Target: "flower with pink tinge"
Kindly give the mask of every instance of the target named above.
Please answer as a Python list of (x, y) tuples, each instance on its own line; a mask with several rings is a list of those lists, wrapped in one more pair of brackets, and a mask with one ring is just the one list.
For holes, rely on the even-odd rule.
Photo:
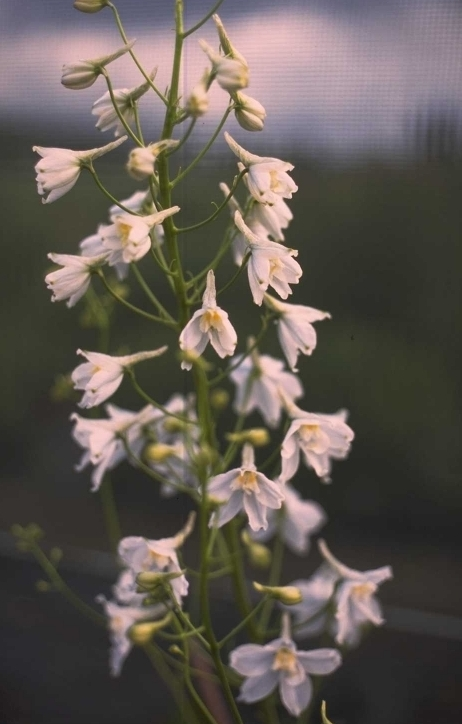
[[(237, 342), (237, 335), (235, 330), (228, 318), (228, 313), (216, 305), (216, 296), (215, 279), (213, 270), (208, 270), (206, 288), (203, 295), (202, 308), (196, 311), (181, 333), (179, 340), (180, 347), (183, 351), (192, 353), (197, 356), (201, 355), (209, 342), (220, 358), (233, 355)], [(182, 369), (191, 369), (192, 364), (185, 359), (181, 364)]]
[(269, 509), (279, 509), (285, 496), (283, 486), (269, 479), (262, 473), (258, 472), (254, 462), (254, 454), (253, 447), (247, 442), (243, 447), (241, 467), (215, 476), (210, 480), (207, 489), (207, 496), (212, 500), (221, 504), (217, 512), (212, 515), (210, 525), (223, 526), (243, 510), (247, 514), (250, 528), (254, 531), (268, 528), (267, 514)]
[(246, 678), (241, 687), (239, 700), (246, 703), (252, 703), (266, 699), (277, 687), (283, 705), (292, 716), (299, 716), (308, 706), (314, 692), (309, 674), (318, 676), (333, 673), (341, 664), (341, 656), (337, 650), (329, 648), (316, 649), (311, 651), (299, 651), (291, 637), (288, 613), (283, 615), (281, 637), (270, 642), (264, 646), (256, 644), (245, 644), (234, 649), (230, 655), (230, 667)]
[(104, 265), (108, 259), (106, 253), (88, 256), (83, 256), (49, 253), (48, 258), (63, 268), (49, 273), (45, 278), (48, 289), (52, 290), (52, 301), (61, 301), (68, 298), (67, 307), (73, 307), (86, 292), (90, 284), (92, 274), (94, 270)]
[(108, 252), (108, 264), (113, 267), (122, 262), (126, 264), (140, 260), (149, 250), (152, 243), (150, 233), (155, 226), (162, 223), (166, 218), (180, 211), (178, 205), (147, 216), (138, 216), (122, 213), (116, 216), (112, 225), (101, 226), (98, 232), (102, 239), (103, 246)]

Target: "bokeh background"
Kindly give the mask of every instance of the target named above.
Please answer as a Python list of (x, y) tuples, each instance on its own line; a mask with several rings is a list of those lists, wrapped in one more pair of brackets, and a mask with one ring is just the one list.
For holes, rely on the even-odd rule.
[[(235, 44), (252, 67), (249, 93), (266, 106), (268, 117), (263, 134), (248, 134), (232, 120), (227, 129), (250, 151), (292, 160), (299, 190), (290, 203), (295, 216), (286, 239), (298, 252), (304, 275), (291, 300), (331, 311), (332, 320), (318, 325), (318, 347), (313, 357), (300, 359), (300, 374), (306, 391), (302, 407), (324, 413), (347, 407), (356, 437), (349, 460), (335, 465), (332, 486), (323, 486), (304, 469), (297, 479), (298, 488), (324, 506), (330, 519), (323, 533), (342, 561), (361, 570), (391, 563), (396, 577), (381, 590), (388, 626), (374, 632), (328, 683), (329, 714), (336, 724), (458, 724), (462, 719), (461, 517), (462, 513), (460, 372), (462, 116), (462, 4), (455, 0), (289, 0), (283, 4), (268, 0), (225, 2), (219, 12)], [(0, 666), (0, 723), (9, 724), (162, 724), (172, 721), (168, 700), (140, 651), (129, 656), (121, 680), (108, 679), (106, 633), (95, 629), (54, 594), (39, 594), (34, 587), (42, 572), (28, 557), (17, 552), (8, 531), (12, 523), (37, 522), (46, 532), (45, 547), (63, 547), (62, 575), (90, 602), (101, 591), (108, 593), (117, 571), (106, 536), (100, 498), (90, 492), (89, 474), (72, 470), (81, 453), (70, 438), (70, 416), (76, 400), (56, 400), (56, 378), (76, 367), (76, 347), (94, 349), (97, 333), (86, 325), (82, 306), (52, 305), (43, 279), (49, 268), (47, 252), (76, 253), (78, 242), (107, 220), (107, 203), (83, 174), (73, 191), (51, 206), (42, 206), (35, 189), (32, 145), (89, 148), (109, 142), (113, 135), (96, 132), (90, 106), (105, 91), (102, 80), (90, 89), (73, 93), (60, 85), (61, 64), (101, 55), (121, 45), (109, 11), (84, 16), (63, 0), (0, 0), (1, 181), (3, 254), (2, 357), (0, 560), (3, 572), (1, 591), (3, 654)], [(113, 475), (123, 534), (160, 538), (177, 530), (187, 512), (187, 500), (162, 501), (153, 485), (126, 465)], [(146, 68), (157, 66), (159, 86), (167, 85), (173, 38), (170, 1), (120, 0), (119, 10)], [(218, 182), (232, 180), (236, 167), (222, 138), (176, 197), (185, 223), (202, 220), (220, 198)], [(112, 352), (174, 343), (121, 310), (111, 340)], [(165, 401), (174, 390), (189, 391), (188, 376), (162, 357), (140, 377), (153, 396)], [(244, 279), (223, 301), (243, 339), (259, 322)], [(98, 163), (104, 183), (121, 199), (141, 187), (121, 171), (129, 143)], [(221, 238), (225, 218), (185, 241), (184, 255), (193, 270), (205, 263)], [(197, 45), (197, 36), (216, 44), (212, 23), (187, 44), (183, 74), (184, 94), (191, 89), (208, 63)], [(225, 93), (213, 91), (211, 108), (179, 160), (183, 166), (212, 132), (226, 103)], [(162, 119), (155, 99), (144, 99), (142, 115), (148, 140), (157, 140)], [(314, 551), (307, 561), (286, 555), (286, 581), (309, 575), (319, 560)], [(136, 85), (140, 79), (125, 58), (110, 66), (115, 87)], [(193, 25), (209, 8), (204, 0), (186, 0), (186, 25)], [(125, 384), (115, 402), (136, 409), (139, 403)], [(280, 357), (276, 339), (269, 334), (262, 351)], [(217, 591), (217, 608), (226, 613), (226, 592)], [(170, 304), (167, 288), (157, 279), (160, 299)]]

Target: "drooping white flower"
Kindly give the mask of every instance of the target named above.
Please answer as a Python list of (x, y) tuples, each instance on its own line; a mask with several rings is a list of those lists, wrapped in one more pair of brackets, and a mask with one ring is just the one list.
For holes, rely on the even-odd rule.
[(205, 40), (200, 40), (199, 43), (202, 49), (206, 54), (212, 64), (212, 72), (214, 76), (221, 88), (229, 93), (232, 93), (248, 86), (249, 80), (249, 73), (247, 64), (244, 64), (241, 59), (223, 56), (216, 52)]
[[(236, 386), (236, 396), (233, 408), (240, 414), (247, 414), (256, 409), (261, 413), (267, 425), (274, 428), (278, 425), (283, 407), (282, 400), (278, 390), (283, 390), (287, 398), (293, 400), (300, 398), (304, 394), (302, 385), (297, 376), (284, 370), (284, 362), (267, 355), (259, 355), (255, 349), (252, 354), (246, 358), (230, 373), (230, 377)], [(236, 360), (240, 359), (239, 355)]]
[(129, 174), (137, 180), (143, 180), (154, 173), (155, 169), (155, 163), (159, 155), (165, 151), (170, 149), (174, 149), (180, 142), (174, 139), (164, 139), (157, 142), (152, 143), (145, 147), (137, 147), (130, 152), (126, 167)]
[[(136, 41), (132, 40), (114, 53), (94, 59), (78, 61), (77, 63), (63, 65), (61, 82), (66, 88), (73, 89), (84, 89), (92, 86), (106, 65), (122, 56), (130, 50)], [(96, 10), (92, 10), (91, 13), (101, 9), (101, 2), (90, 2), (91, 6), (100, 5)]]
[(102, 147), (83, 151), (75, 151), (68, 149), (34, 146), (33, 150), (43, 157), (35, 166), (38, 194), (47, 198), (42, 198), (42, 203), (51, 203), (67, 193), (76, 183), (83, 167), (87, 166), (96, 159), (116, 148), (128, 138), (124, 136), (119, 139)]
[(235, 223), (247, 241), (251, 255), (247, 266), (249, 283), (254, 301), (257, 305), (261, 305), (266, 291), (270, 285), (284, 300), (292, 293), (290, 285), (298, 283), (303, 272), (299, 264), (292, 258), (298, 255), (298, 251), (286, 247), (280, 244), (258, 236), (246, 225), (239, 211), (236, 211), (234, 217)]
[(117, 390), (121, 383), (125, 372), (138, 362), (160, 356), (167, 350), (167, 346), (163, 346), (155, 350), (142, 352), (130, 355), (116, 357), (96, 352), (77, 350), (77, 353), (85, 357), (89, 361), (77, 366), (71, 376), (75, 389), (86, 391), (78, 406), (85, 408), (97, 406), (106, 400)]
[(151, 405), (137, 413), (119, 408), (114, 405), (108, 404), (105, 408), (108, 414), (108, 419), (86, 419), (75, 413), (71, 414), (71, 420), (76, 421), (72, 436), (84, 451), (81, 459), (75, 470), (81, 471), (89, 464), (94, 466), (91, 478), (93, 491), (98, 489), (106, 472), (114, 468), (127, 457), (126, 446), (134, 456), (139, 457), (145, 442), (142, 432), (142, 425), (147, 413), (151, 412)]
[(296, 639), (319, 635), (325, 628), (328, 621), (328, 611), (327, 606), (333, 596), (338, 579), (338, 575), (328, 564), (322, 564), (309, 579), (300, 579), (293, 581), (289, 585), (296, 587), (302, 595), (302, 601), (289, 607), (282, 606), (282, 608), (292, 615), (297, 626), (295, 635)]
[[(156, 540), (151, 540), (138, 536), (131, 536), (123, 538), (120, 542), (118, 548), (118, 553), (122, 561), (137, 575), (142, 572), (153, 572), (180, 573), (182, 569), (179, 564), (177, 550), (181, 546), (192, 531), (195, 519), (194, 515), (190, 515), (186, 524), (178, 534), (172, 537)], [(181, 605), (182, 598), (188, 594), (188, 582), (183, 574), (169, 581), (177, 602)]]
[[(283, 199), (279, 198), (271, 205), (268, 204), (254, 203), (245, 219), (247, 226), (258, 236), (270, 235), (273, 241), (282, 242), (285, 238), (282, 230), (287, 228), (293, 217), (291, 210)], [(262, 233), (254, 228), (258, 223), (265, 231)], [(244, 183), (246, 178), (244, 175)]]
[(309, 468), (313, 468), (317, 476), (325, 483), (330, 482), (330, 475), (333, 459), (339, 460), (347, 458), (355, 432), (346, 424), (347, 411), (341, 410), (333, 414), (321, 414), (305, 412), (296, 406), (292, 401), (285, 399), (283, 391), (279, 391), (288, 413), (293, 419), (282, 444), (281, 453), (281, 464), (282, 468), (280, 476), (281, 481), (285, 482), (291, 479), (297, 471), (300, 460), (300, 452), (302, 452), (305, 463)]
[[(117, 137), (124, 131), (124, 127), (114, 107), (110, 92), (108, 91), (93, 103), (92, 110), (92, 114), (98, 117), (96, 128), (103, 132), (114, 127), (115, 129), (114, 135)], [(124, 119), (127, 125), (131, 126), (135, 121), (135, 105), (139, 98), (147, 92), (150, 88), (150, 83), (146, 82), (130, 89), (125, 88), (121, 89), (115, 89), (113, 92), (114, 99), (120, 114)]]
[(209, 104), (208, 91), (210, 80), (210, 74), (208, 69), (206, 69), (203, 74), (201, 80), (193, 88), (186, 102), (186, 110), (191, 117), (195, 118), (199, 118), (207, 112)]
[(52, 272), (45, 277), (46, 286), (53, 292), (52, 301), (61, 301), (68, 298), (67, 307), (73, 307), (77, 302), (85, 293), (89, 286), (93, 270), (100, 267), (106, 263), (106, 254), (101, 254), (89, 256), (81, 256), (50, 253), (47, 257), (63, 268)]
[[(237, 335), (235, 330), (228, 318), (228, 314), (216, 304), (216, 296), (215, 279), (213, 270), (208, 270), (206, 288), (203, 295), (202, 308), (196, 311), (181, 333), (179, 340), (180, 348), (186, 352), (191, 352), (197, 356), (201, 355), (209, 342), (217, 353), (220, 359), (233, 354), (237, 343)], [(182, 369), (191, 369), (192, 364), (184, 360), (181, 364)]]
[(246, 678), (240, 689), (239, 700), (249, 704), (267, 698), (278, 686), (282, 704), (292, 716), (298, 716), (310, 703), (313, 691), (310, 675), (327, 675), (336, 670), (341, 664), (341, 656), (337, 650), (326, 648), (309, 651), (299, 651), (291, 638), (288, 614), (283, 614), (281, 637), (265, 645), (245, 644), (236, 648), (230, 655), (230, 667)]
[(248, 131), (254, 132), (263, 130), (266, 113), (265, 108), (255, 99), (241, 92), (236, 92), (233, 96), (235, 103), (235, 117), (241, 127)]
[(316, 332), (311, 323), (331, 318), (331, 314), (307, 306), (284, 303), (265, 293), (264, 301), (267, 306), (278, 314), (277, 329), (279, 341), (288, 363), (293, 372), (297, 372), (296, 366), (299, 353), (306, 355), (311, 355), (316, 346), (317, 340)]
[(289, 549), (299, 555), (306, 554), (310, 547), (310, 536), (316, 533), (326, 521), (326, 514), (320, 505), (313, 501), (303, 500), (297, 490), (287, 483), (284, 487), (285, 496), (280, 515), (274, 511), (268, 511), (268, 528), (264, 531), (252, 533), (250, 537), (259, 542), (265, 542), (278, 533), (284, 541)]
[(223, 503), (218, 510), (212, 517), (210, 523), (221, 527), (237, 515), (240, 511), (244, 511), (248, 517), (249, 526), (254, 531), (262, 529), (266, 530), (268, 526), (267, 515), (268, 509), (279, 509), (285, 496), (283, 486), (269, 479), (262, 473), (258, 472), (254, 462), (254, 451), (251, 444), (247, 443), (243, 446), (241, 467), (215, 476), (208, 482), (207, 493), (209, 498)]
[(111, 638), (110, 659), (109, 657), (111, 675), (115, 677), (120, 675), (124, 661), (132, 649), (133, 644), (128, 635), (131, 628), (137, 621), (158, 619), (165, 613), (166, 609), (163, 604), (158, 604), (153, 606), (133, 605), (120, 605), (116, 602), (107, 600), (102, 594), (95, 599), (104, 606), (105, 613), (107, 617)]
[(292, 164), (270, 157), (261, 157), (250, 153), (238, 144), (226, 131), (224, 137), (230, 148), (248, 171), (246, 175), (246, 183), (250, 193), (259, 203), (274, 205), (279, 198), (291, 198), (293, 193), (297, 191), (298, 187), (287, 172), (295, 168)]
[(339, 582), (336, 587), (334, 598), (336, 609), (335, 617), (336, 623), (336, 629), (335, 640), (341, 645), (355, 646), (359, 641), (363, 626), (368, 623), (379, 626), (384, 623), (380, 604), (374, 594), (377, 592), (379, 584), (392, 578), (393, 574), (390, 566), (386, 566), (373, 570), (361, 572), (347, 567), (334, 557), (323, 540), (318, 541), (319, 550), (337, 578)]
[(177, 205), (168, 209), (143, 217), (123, 213), (115, 217), (114, 224), (100, 227), (99, 232), (102, 238), (104, 247), (108, 252), (108, 265), (114, 266), (122, 262), (127, 264), (141, 259), (149, 250), (151, 246), (151, 240), (150, 233), (154, 226), (162, 223), (164, 219), (176, 213), (180, 210)]
[[(237, 266), (241, 266), (243, 260), (246, 254), (249, 250), (249, 245), (247, 240), (237, 227), (233, 231), (232, 250), (234, 261)], [(246, 222), (252, 232), (260, 237), (267, 238), (267, 231), (250, 211), (246, 218)], [(242, 214), (241, 208), (234, 195), (226, 202), (232, 219), (237, 211)], [(230, 190), (226, 183), (220, 183), (219, 187), (225, 197), (229, 196)]]

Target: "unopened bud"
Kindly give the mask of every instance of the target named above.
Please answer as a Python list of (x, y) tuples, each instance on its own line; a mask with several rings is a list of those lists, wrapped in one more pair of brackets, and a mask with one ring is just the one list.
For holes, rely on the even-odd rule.
[(160, 154), (166, 150), (175, 148), (179, 142), (178, 140), (168, 139), (164, 139), (158, 142), (147, 145), (149, 146), (134, 149), (130, 152), (126, 168), (129, 174), (137, 180), (143, 180), (154, 173), (156, 159)]
[(145, 448), (144, 453), (144, 457), (147, 462), (158, 463), (163, 462), (171, 457), (175, 454), (175, 448), (174, 446), (162, 443), (152, 443)]
[(136, 645), (142, 646), (147, 644), (157, 632), (167, 626), (171, 619), (172, 614), (169, 612), (164, 618), (157, 621), (137, 623), (130, 628), (129, 635), (130, 640)]
[(168, 650), (171, 654), (179, 656), (184, 657), (184, 653), (178, 645), (174, 644), (168, 648)]
[[(66, 88), (75, 90), (84, 89), (92, 86), (98, 77), (102, 72), (104, 67), (129, 51), (136, 40), (132, 40), (114, 53), (94, 59), (78, 61), (74, 63), (63, 65), (61, 82)], [(87, 11), (85, 12), (96, 12), (97, 10)], [(101, 9), (105, 4), (96, 9)]]
[(74, 5), (75, 9), (85, 13), (95, 13), (103, 9), (107, 4), (107, 0), (75, 0)]
[(248, 131), (260, 131), (263, 129), (266, 116), (266, 112), (263, 106), (256, 100), (241, 92), (235, 93), (235, 117), (241, 127)]
[(35, 586), (37, 591), (43, 593), (48, 592), (51, 588), (51, 586), (49, 582), (45, 580), (41, 579), (36, 582)]
[(182, 369), (190, 370), (194, 364), (205, 371), (208, 371), (212, 369), (212, 365), (204, 360), (203, 357), (193, 350), (184, 350), (180, 352), (181, 366)]
[(266, 546), (253, 540), (246, 529), (241, 534), (241, 539), (246, 547), (247, 552), (250, 563), (256, 567), (264, 569), (269, 567), (272, 558), (270, 549)]
[(210, 403), (213, 409), (218, 410), (224, 410), (228, 406), (230, 399), (230, 395), (227, 390), (222, 388), (218, 388), (213, 390), (210, 396)]
[(244, 430), (238, 433), (228, 433), (225, 438), (231, 442), (235, 442), (239, 444), (249, 443), (255, 447), (261, 447), (267, 445), (270, 440), (270, 436), (268, 432), (265, 428), (250, 428), (252, 429)]
[(145, 571), (138, 574), (136, 578), (138, 586), (137, 592), (153, 591), (159, 587), (165, 587), (171, 580), (184, 576), (185, 570), (180, 571), (164, 572)]
[(52, 562), (54, 566), (57, 566), (58, 564), (61, 560), (63, 556), (63, 550), (57, 547), (53, 547), (50, 551), (49, 554), (50, 561)]
[(248, 86), (249, 78), (248, 67), (239, 59), (231, 57), (225, 57), (216, 52), (206, 41), (200, 39), (199, 43), (201, 47), (207, 55), (213, 66), (213, 73), (220, 87), (230, 93), (237, 91)]
[(202, 467), (206, 467), (215, 463), (217, 459), (217, 452), (210, 446), (204, 443), (200, 449), (194, 457), (196, 464)]
[(214, 14), (212, 18), (216, 26), (219, 36), (222, 49), (225, 55), (241, 62), (244, 67), (248, 68), (247, 61), (241, 53), (232, 44), (230, 39), (218, 14)]
[(169, 417), (163, 422), (163, 426), (164, 430), (168, 433), (177, 433), (182, 432), (188, 429), (190, 423), (187, 422), (174, 417)]
[(205, 114), (208, 109), (209, 103), (208, 93), (209, 77), (209, 71), (206, 69), (199, 83), (195, 85), (187, 100), (186, 107), (188, 114), (194, 118), (197, 118)]
[(303, 600), (300, 590), (294, 586), (284, 586), (280, 587), (276, 586), (266, 586), (253, 581), (253, 586), (258, 592), (269, 595), (285, 605), (294, 605), (299, 603)]

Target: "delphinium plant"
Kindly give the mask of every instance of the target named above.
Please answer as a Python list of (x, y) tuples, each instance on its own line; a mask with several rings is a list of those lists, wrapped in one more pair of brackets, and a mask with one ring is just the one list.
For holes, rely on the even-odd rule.
[[(101, 594), (92, 608), (67, 586), (57, 571), (58, 551), (47, 556), (38, 543), (39, 529), (14, 527), (21, 546), (34, 552), (53, 585), (95, 621), (107, 625), (110, 638), (109, 670), (118, 677), (133, 646), (142, 647), (180, 707), (176, 721), (191, 724), (243, 724), (260, 708), (260, 719), (268, 724), (296, 720), (307, 724), (313, 709), (314, 690), (341, 665), (343, 651), (357, 644), (365, 627), (384, 622), (375, 595), (380, 584), (392, 576), (389, 566), (360, 573), (336, 559), (323, 539), (317, 542), (324, 563), (310, 578), (287, 582), (282, 567), (284, 548), (306, 558), (312, 537), (327, 522), (324, 510), (291, 483), (300, 466), (322, 483), (330, 482), (332, 461), (346, 459), (354, 436), (345, 412), (315, 413), (298, 406), (305, 392), (296, 366), (300, 356), (311, 356), (317, 344), (314, 323), (329, 318), (329, 313), (286, 301), (303, 275), (295, 251), (286, 244), (285, 234), (293, 215), (286, 202), (297, 190), (290, 162), (251, 153), (252, 139), (239, 143), (224, 130), (227, 149), (237, 162), (237, 176), (219, 185), (223, 196), (209, 217), (185, 227), (179, 191), (186, 177), (200, 173), (200, 163), (233, 113), (243, 132), (262, 131), (267, 113), (260, 103), (243, 92), (249, 84), (249, 64), (230, 39), (215, 7), (192, 27), (184, 27), (184, 0), (172, 0), (175, 30), (170, 86), (163, 92), (137, 57), (135, 40), (129, 42), (116, 7), (108, 0), (76, 0), (74, 7), (85, 14), (111, 10), (124, 45), (110, 55), (63, 66), (62, 85), (77, 90), (104, 81), (108, 89), (92, 106), (99, 130), (115, 132), (116, 140), (88, 151), (33, 147), (41, 157), (36, 166), (38, 191), (44, 203), (52, 203), (71, 190), (82, 172), (90, 173), (100, 191), (111, 201), (107, 221), (81, 242), (77, 254), (49, 253), (57, 268), (45, 277), (54, 301), (89, 304), (101, 329), (101, 348), (77, 351), (84, 358), (71, 375), (73, 387), (83, 393), (79, 405), (97, 414), (72, 414), (74, 440), (83, 449), (79, 469), (89, 468), (93, 492), (105, 486), (110, 472), (118, 465), (133, 465), (157, 483), (160, 496), (189, 496), (192, 511), (179, 531), (166, 538), (126, 535), (116, 542), (121, 571), (109, 600)], [(123, 306), (162, 343), (151, 349), (117, 356), (109, 354), (106, 332), (112, 316), (109, 301)], [(170, 391), (165, 398), (155, 400), (134, 374), (138, 363), (150, 364), (154, 378), (160, 355), (171, 355), (171, 364), (181, 366), (189, 394)], [(98, 177), (97, 158), (125, 144), (126, 171), (145, 187), (123, 201), (115, 198)], [(196, 122), (207, 113), (211, 84), (219, 85), (227, 102), (223, 117), (202, 150), (182, 169), (175, 154), (194, 137)], [(248, 275), (248, 295), (241, 303), (257, 307), (260, 328), (250, 338), (241, 336), (222, 304), (222, 292), (232, 287), (240, 275)], [(218, 639), (211, 586), (229, 579), (240, 618)], [(194, 87), (181, 91), (182, 54), (187, 40), (197, 33), (209, 67)], [(216, 244), (212, 258), (198, 272), (187, 267), (188, 233), (199, 229)], [(109, 70), (117, 59), (132, 60), (139, 70), (139, 85), (130, 89), (114, 89)], [(130, 380), (142, 403), (141, 410), (126, 410), (113, 403), (124, 376)], [(154, 128), (141, 128), (139, 106), (147, 94), (154, 94), (158, 107)], [(281, 358), (264, 353), (265, 339), (276, 326)], [(199, 37), (205, 22), (215, 23), (218, 40), (213, 47)], [(200, 553), (194, 569), (184, 541), (195, 535)], [(146, 306), (137, 306), (126, 298), (131, 283), (143, 292)], [(163, 276), (171, 298), (161, 303), (156, 291)], [(221, 214), (228, 222), (221, 240), (213, 223)], [(260, 414), (260, 427), (245, 426), (250, 413)], [(217, 419), (233, 395), (232, 409), (225, 421)], [(116, 532), (113, 502), (106, 497)], [(322, 647), (310, 645), (310, 638), (323, 641)], [(271, 439), (271, 454), (262, 454)]]

